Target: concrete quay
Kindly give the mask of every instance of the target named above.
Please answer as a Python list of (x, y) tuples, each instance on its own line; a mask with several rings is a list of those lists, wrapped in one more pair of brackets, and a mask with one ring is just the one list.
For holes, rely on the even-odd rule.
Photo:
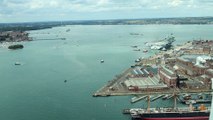
[[(174, 91), (173, 89), (164, 90), (160, 91), (151, 91), (147, 92), (146, 90), (142, 91), (138, 91), (136, 92), (125, 90), (127, 91), (116, 90), (118, 91), (110, 91), (105, 87), (104, 87), (100, 90), (102, 91), (98, 91), (93, 94), (93, 97), (102, 97), (117, 96), (123, 96), (138, 95), (136, 96), (141, 95), (145, 95), (149, 94), (152, 95), (167, 94), (174, 94)], [(204, 89), (202, 90), (181, 90), (175, 91), (175, 93), (179, 94), (180, 93), (207, 93), (212, 92), (212, 90)], [(106, 90), (103, 90), (104, 89)]]
[(116, 78), (115, 78), (107, 83), (107, 84), (98, 90), (93, 94), (94, 97), (99, 96), (108, 96), (115, 95), (119, 95), (130, 94), (125, 92), (127, 92), (125, 86), (124, 86), (121, 84), (125, 81), (128, 74), (132, 69), (130, 68), (126, 70), (121, 74), (116, 76)]
[[(127, 86), (124, 83), (125, 81), (130, 80), (128, 77), (131, 73), (134, 68), (130, 68), (126, 70), (122, 73), (123, 74), (117, 76), (117, 77), (110, 81), (104, 86), (98, 90), (93, 94), (93, 97), (100, 97), (117, 96), (121, 96), (138, 95), (143, 95), (152, 94), (156, 95), (161, 94), (174, 94), (174, 92), (177, 93), (190, 93), (207, 92), (212, 92), (208, 89), (194, 89), (196, 90), (190, 89), (180, 89), (176, 88), (176, 89), (168, 87), (163, 89), (159, 89), (147, 88), (139, 90), (133, 91), (135, 90), (129, 90)], [(136, 80), (141, 79), (145, 80), (156, 79), (156, 77), (151, 78), (149, 77), (139, 77), (141, 78), (136, 78)]]

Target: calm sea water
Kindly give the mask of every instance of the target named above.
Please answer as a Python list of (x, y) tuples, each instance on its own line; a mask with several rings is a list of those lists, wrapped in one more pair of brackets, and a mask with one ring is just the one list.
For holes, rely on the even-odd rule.
[[(146, 107), (146, 102), (141, 101), (135, 104), (129, 102), (132, 96), (99, 98), (93, 98), (92, 94), (115, 76), (123, 71), (131, 65), (134, 64), (134, 60), (139, 57), (148, 57), (156, 52), (150, 51), (146, 55), (141, 51), (139, 52), (133, 51), (132, 45), (138, 45), (142, 50), (147, 49), (143, 42), (159, 40), (164, 38), (170, 34), (173, 33), (177, 40), (174, 44), (180, 44), (193, 39), (213, 39), (213, 25), (133, 25), (107, 26), (95, 25), (93, 26), (66, 26), (49, 29), (30, 31), (30, 36), (36, 39), (66, 38), (66, 40), (40, 40), (28, 42), (23, 42), (25, 48), (20, 50), (9, 50), (5, 48), (0, 48), (0, 114), (0, 119), (3, 120), (130, 120), (130, 116), (122, 114), (122, 109), (136, 107)], [(172, 100), (162, 102), (156, 101), (151, 105), (156, 107), (165, 106), (172, 106)], [(23, 63), (20, 67), (13, 64), (17, 61)], [(130, 35), (130, 33), (139, 33), (142, 35)], [(102, 64), (100, 62), (101, 58), (106, 61)], [(67, 28), (71, 31), (66, 32)], [(63, 80), (67, 80), (66, 84)]]

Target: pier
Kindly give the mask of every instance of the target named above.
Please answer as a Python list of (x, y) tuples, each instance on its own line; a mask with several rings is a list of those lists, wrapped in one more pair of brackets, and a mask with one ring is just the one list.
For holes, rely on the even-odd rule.
[(147, 96), (146, 94), (145, 96), (137, 97), (139, 96), (134, 97), (131, 99), (131, 103), (134, 103), (146, 98)]
[(154, 101), (164, 96), (165, 95), (159, 95), (151, 99), (151, 101)]
[(170, 98), (174, 97), (174, 95), (170, 95), (166, 98), (168, 99), (172, 99)]
[(36, 39), (38, 38), (33, 38), (34, 41), (47, 40), (66, 40), (66, 38), (42, 38)]

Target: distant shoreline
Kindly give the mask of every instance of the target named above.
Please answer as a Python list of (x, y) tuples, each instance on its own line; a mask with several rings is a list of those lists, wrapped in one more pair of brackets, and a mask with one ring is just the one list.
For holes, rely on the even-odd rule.
[(157, 24), (162, 25), (168, 24), (175, 25), (209, 25), (213, 24), (213, 17), (180, 17), (178, 18), (153, 18), (135, 19), (121, 19), (103, 20), (82, 20), (64, 21), (59, 21), (41, 22), (34, 22), (16, 23), (0, 23), (0, 32), (3, 31), (20, 31), (37, 30), (51, 28), (59, 26), (72, 25), (159, 25)]

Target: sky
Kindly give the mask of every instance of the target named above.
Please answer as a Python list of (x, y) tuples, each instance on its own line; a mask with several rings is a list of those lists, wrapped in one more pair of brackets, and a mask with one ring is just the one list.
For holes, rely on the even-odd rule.
[(213, 16), (213, 0), (0, 0), (0, 23), (23, 22), (51, 21), (77, 20), (93, 20), (116, 19), (127, 19), (148, 18), (157, 18), (180, 17), (190, 17), (209, 16)]

